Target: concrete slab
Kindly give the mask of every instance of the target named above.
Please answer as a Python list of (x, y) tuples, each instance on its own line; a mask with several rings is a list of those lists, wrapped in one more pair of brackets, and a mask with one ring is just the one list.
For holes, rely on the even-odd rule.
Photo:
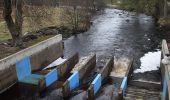
[(0, 60), (0, 76), (1, 74), (0, 81), (0, 93), (4, 91), (11, 86), (17, 82), (17, 77), (15, 67), (16, 62), (17, 62), (26, 57), (30, 57), (31, 64), (32, 68), (31, 67), (32, 71), (38, 70), (46, 66), (51, 63), (56, 59), (62, 56), (63, 54), (62, 36), (63, 35), (58, 35), (56, 36), (41, 42), (35, 45), (18, 52), (5, 58)]

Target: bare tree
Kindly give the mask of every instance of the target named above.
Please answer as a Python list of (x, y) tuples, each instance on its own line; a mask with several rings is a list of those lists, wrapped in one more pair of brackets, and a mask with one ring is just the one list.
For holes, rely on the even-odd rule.
[(95, 14), (95, 0), (82, 0), (84, 1), (80, 0), (63, 0), (61, 3), (62, 8), (63, 6), (64, 12), (62, 12), (62, 16), (61, 17), (63, 20), (64, 21), (71, 26), (72, 26), (73, 33), (76, 33), (78, 31), (84, 31), (88, 29), (89, 29), (91, 23), (90, 21), (93, 14), (94, 12)]
[(10, 33), (11, 33), (12, 39), (12, 44), (13, 46), (17, 46), (21, 47), (23, 46), (22, 37), (22, 26), (23, 20), (22, 16), (23, 10), (22, 12), (23, 1), (21, 0), (15, 0), (15, 4), (14, 2), (16, 11), (15, 18), (14, 17), (15, 21), (13, 19), (11, 13), (12, 15), (12, 0), (4, 0), (4, 6), (3, 15), (5, 20)]
[(167, 0), (164, 0), (164, 17), (167, 17)]

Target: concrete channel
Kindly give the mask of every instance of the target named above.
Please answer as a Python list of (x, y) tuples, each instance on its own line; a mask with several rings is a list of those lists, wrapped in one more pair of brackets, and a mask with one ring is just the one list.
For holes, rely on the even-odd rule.
[[(36, 90), (34, 91), (40, 94), (45, 90), (52, 91), (57, 89), (61, 89), (62, 99), (69, 99), (73, 97), (72, 92), (80, 89), (84, 85), (83, 83), (87, 77), (90, 77), (90, 73), (94, 73), (94, 69), (96, 65), (96, 54), (90, 54), (84, 57), (79, 58), (79, 54), (77, 53), (67, 58), (63, 58), (63, 50), (62, 35), (58, 35), (54, 37), (39, 43), (38, 44), (23, 50), (17, 53), (5, 58), (0, 61), (0, 92), (2, 95), (5, 91), (9, 90), (16, 82), (20, 86), (31, 91)], [(132, 58), (127, 61), (121, 60), (116, 61), (113, 57), (106, 61), (103, 67), (98, 72), (93, 75), (92, 80), (87, 83), (84, 89), (87, 95), (84, 99), (93, 100), (97, 98), (106, 82), (110, 81), (110, 84), (114, 85), (117, 84), (117, 99), (121, 100), (125, 99), (126, 100), (135, 100), (139, 99), (146, 100), (158, 100), (162, 97), (162, 100), (169, 100), (169, 93), (170, 88), (169, 77), (169, 64), (161, 63), (161, 67), (162, 81), (160, 84), (146, 81), (142, 81), (132, 80), (131, 79), (133, 72), (133, 63), (134, 59)], [(163, 40), (162, 45), (162, 59), (165, 59), (166, 56), (169, 55), (169, 46), (165, 40)], [(147, 92), (148, 96), (144, 96)], [(111, 93), (115, 92), (113, 89)], [(150, 99), (151, 95), (153, 97)]]

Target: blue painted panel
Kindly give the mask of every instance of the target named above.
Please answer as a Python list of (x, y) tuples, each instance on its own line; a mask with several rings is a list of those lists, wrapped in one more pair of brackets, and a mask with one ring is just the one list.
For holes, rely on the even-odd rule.
[(93, 85), (94, 95), (97, 93), (101, 86), (102, 82), (101, 74), (98, 74), (92, 83)]
[(167, 88), (167, 77), (168, 79), (166, 72), (164, 76), (163, 87), (162, 100), (166, 100)]
[(69, 86), (71, 91), (79, 86), (79, 75), (78, 71), (75, 71), (71, 76), (71, 78), (70, 76), (68, 80), (69, 82)]
[(27, 57), (21, 60), (16, 63), (16, 68), (17, 76), (18, 80), (21, 80), (25, 77), (30, 75), (31, 73), (31, 68), (30, 59), (31, 58)]
[(46, 75), (45, 77), (46, 87), (50, 86), (51, 84), (58, 80), (58, 71), (55, 69), (53, 70)]
[(123, 96), (125, 96), (125, 92), (127, 87), (127, 77), (124, 77), (124, 78), (121, 84), (121, 88), (123, 91)]

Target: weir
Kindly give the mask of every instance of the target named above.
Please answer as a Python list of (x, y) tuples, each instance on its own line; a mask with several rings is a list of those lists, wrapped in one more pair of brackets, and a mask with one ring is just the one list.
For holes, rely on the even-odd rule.
[(72, 70), (71, 72), (72, 74), (63, 85), (63, 95), (64, 97), (68, 97), (70, 95), (71, 91), (72, 91), (80, 86), (82, 82), (85, 77), (85, 75), (86, 75), (95, 67), (96, 63), (96, 55), (94, 54), (90, 54), (92, 55), (83, 58), (78, 62)]
[(121, 100), (129, 100), (134, 99), (151, 100), (149, 99), (158, 100), (170, 100), (169, 95), (170, 97), (170, 82), (169, 78), (170, 74), (169, 70), (170, 60), (168, 57), (169, 57), (169, 44), (165, 41), (167, 40), (162, 40), (162, 54), (160, 64), (161, 82), (155, 82), (140, 80), (131, 80), (131, 75), (126, 73), (126, 75), (130, 75), (128, 77), (124, 77), (120, 87), (119, 98)]
[[(96, 65), (96, 54), (91, 54), (88, 56), (79, 58), (79, 54), (77, 53), (68, 58), (64, 58), (60, 64), (55, 64), (56, 59), (63, 57), (63, 52), (62, 35), (58, 35), (36, 45), (23, 50), (4, 59), (0, 60), (0, 89), (1, 93), (3, 92), (11, 86), (16, 83), (27, 84), (32, 85), (40, 92), (46, 88), (54, 85), (52, 84), (57, 84), (57, 81), (62, 81), (62, 85), (58, 87), (62, 89), (63, 98), (69, 97), (72, 92), (82, 86), (83, 81), (86, 76), (93, 70)], [(116, 62), (113, 57), (107, 61), (105, 65), (96, 75), (92, 82), (88, 85), (88, 89), (84, 90), (87, 92), (87, 99), (92, 100), (96, 99), (96, 98), (103, 86), (105, 81), (109, 79), (111, 82), (111, 84), (118, 84), (118, 100), (131, 100), (132, 98), (137, 99), (138, 97), (143, 100), (148, 100), (151, 98), (155, 100), (163, 99), (161, 100), (169, 100), (170, 83), (169, 80), (170, 72), (169, 64), (161, 63), (161, 73), (162, 81), (159, 83), (161, 84), (147, 81), (132, 80), (133, 68), (133, 63), (134, 59), (129, 59), (129, 62), (125, 62), (127, 66), (122, 65), (114, 66)], [(162, 59), (166, 58), (169, 54), (169, 49), (168, 44), (165, 39), (162, 42)], [(121, 66), (124, 70), (118, 70)], [(116, 91), (111, 91), (114, 92)]]

